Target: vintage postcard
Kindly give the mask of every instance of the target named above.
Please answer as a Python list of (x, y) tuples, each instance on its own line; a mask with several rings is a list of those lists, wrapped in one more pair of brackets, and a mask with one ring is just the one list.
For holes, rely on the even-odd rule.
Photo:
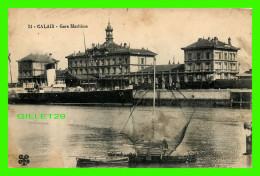
[(92, 167), (133, 168), (252, 168), (252, 9), (136, 9), (132, 8), (118, 9), (76, 9), (40, 8), (36, 9), (10, 8), (8, 12), (8, 124), (8, 164), (10, 168), (88, 168)]

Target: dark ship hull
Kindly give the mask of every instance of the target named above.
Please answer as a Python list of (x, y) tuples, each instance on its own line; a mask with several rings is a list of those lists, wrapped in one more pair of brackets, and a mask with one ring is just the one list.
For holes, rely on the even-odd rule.
[(100, 91), (78, 92), (59, 92), (37, 93), (19, 93), (9, 94), (8, 99), (8, 103), (11, 104), (121, 104), (123, 105), (128, 103), (132, 103), (132, 90), (112, 90), (110, 91)]

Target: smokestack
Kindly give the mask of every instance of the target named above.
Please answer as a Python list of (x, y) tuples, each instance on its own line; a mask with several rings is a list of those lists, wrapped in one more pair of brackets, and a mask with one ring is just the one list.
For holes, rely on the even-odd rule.
[(229, 36), (228, 40), (228, 44), (231, 45), (231, 38)]
[(171, 65), (170, 60), (169, 61), (168, 65)]
[(214, 37), (214, 43), (217, 44), (218, 44), (218, 38), (216, 37)]
[(49, 63), (51, 64), (48, 64), (45, 66), (46, 68), (47, 84), (49, 86), (51, 86), (55, 84), (56, 76), (55, 65), (53, 63)]

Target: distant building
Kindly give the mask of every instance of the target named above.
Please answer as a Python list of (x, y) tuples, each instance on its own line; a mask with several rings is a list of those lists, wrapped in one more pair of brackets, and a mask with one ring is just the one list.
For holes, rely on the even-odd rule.
[(106, 34), (106, 41), (102, 44), (92, 44), (92, 48), (87, 49), (83, 52), (74, 53), (66, 57), (68, 60), (68, 70), (70, 74), (77, 75), (86, 75), (84, 76), (90, 75), (98, 78), (107, 77), (112, 77), (115, 75), (123, 75), (129, 73), (138, 71), (148, 67), (153, 63), (153, 58), (156, 54), (150, 50), (142, 48), (143, 49), (134, 49), (130, 48), (130, 43), (128, 46), (126, 43), (122, 44), (116, 44), (113, 40), (113, 29), (109, 22), (106, 29), (105, 28)]
[(184, 51), (185, 75), (185, 82), (197, 82), (212, 81), (220, 79), (235, 79), (239, 71), (239, 64), (237, 60), (237, 52), (240, 48), (235, 47), (231, 44), (231, 40), (232, 39), (228, 38), (228, 43), (220, 42), (217, 37), (205, 39), (199, 38), (198, 41), (186, 47), (182, 48)]
[[(170, 64), (166, 65), (157, 65), (155, 66), (156, 76), (156, 87), (160, 89), (171, 88), (175, 88), (179, 86), (181, 82), (184, 82), (184, 64)], [(153, 85), (154, 70), (154, 66), (150, 66), (150, 67), (144, 69), (137, 72), (136, 77), (137, 75), (136, 79), (132, 80), (132, 84), (137, 85), (142, 85), (147, 86), (145, 85), (152, 87)]]
[(57, 69), (58, 60), (53, 59), (51, 54), (49, 55), (31, 54), (17, 61), (18, 63), (18, 81), (20, 84), (24, 84), (32, 83), (41, 85), (43, 84), (47, 85), (47, 80), (46, 69), (51, 68), (53, 71), (53, 69)]

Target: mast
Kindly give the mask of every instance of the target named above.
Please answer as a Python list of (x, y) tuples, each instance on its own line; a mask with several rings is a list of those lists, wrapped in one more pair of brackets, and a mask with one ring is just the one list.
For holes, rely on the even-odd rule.
[(83, 31), (84, 43), (85, 53), (86, 61), (87, 75), (88, 86), (88, 90), (90, 90), (89, 80), (88, 73), (88, 65), (87, 56), (87, 52), (85, 39), (84, 29)]
[(153, 74), (154, 78), (153, 91), (153, 107), (152, 122), (152, 141), (154, 138), (154, 120), (155, 106), (155, 95), (156, 91), (155, 93), (156, 85), (156, 72), (155, 67), (156, 63), (156, 59), (155, 56), (153, 61), (154, 71), (154, 76)]

